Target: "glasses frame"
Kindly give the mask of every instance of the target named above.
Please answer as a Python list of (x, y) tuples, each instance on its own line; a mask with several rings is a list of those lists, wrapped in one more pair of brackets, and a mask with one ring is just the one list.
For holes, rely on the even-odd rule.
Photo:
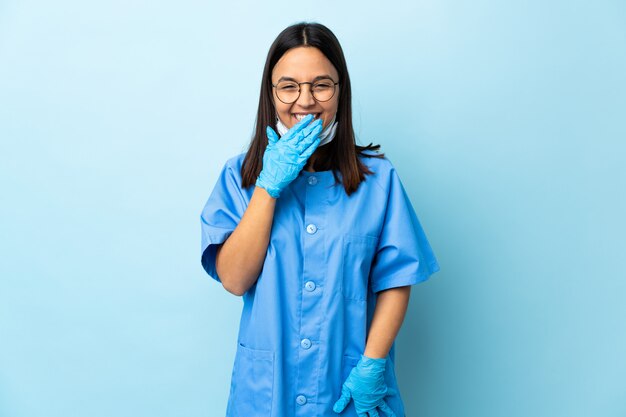
[[(286, 81), (292, 82), (298, 85), (298, 95), (294, 101), (290, 102), (286, 102), (280, 99), (277, 91), (276, 95), (279, 100), (280, 101), (285, 104), (292, 104), (298, 101), (302, 91), (301, 84), (309, 84), (310, 86), (311, 95), (315, 101), (320, 102), (327, 102), (331, 100), (334, 96), (336, 92), (336, 86), (340, 83), (335, 81), (331, 78), (325, 78), (310, 82), (302, 82), (298, 83), (291, 80)], [(325, 100), (318, 100), (315, 96), (312, 89), (313, 85), (318, 82), (327, 79), (333, 82), (333, 93), (329, 99)], [(273, 88), (277, 88), (278, 84), (279, 83), (275, 84), (271, 83)]]

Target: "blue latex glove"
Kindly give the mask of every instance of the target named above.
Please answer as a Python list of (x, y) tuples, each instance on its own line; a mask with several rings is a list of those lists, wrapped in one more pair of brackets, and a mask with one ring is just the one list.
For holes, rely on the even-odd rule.
[(322, 118), (310, 123), (314, 116), (310, 113), (280, 138), (270, 126), (267, 127), (268, 144), (263, 155), (263, 167), (255, 185), (263, 188), (274, 198), (278, 198), (282, 190), (297, 177), (309, 158), (316, 149), (320, 142), (319, 135), (323, 128)]
[(383, 358), (380, 359), (367, 357), (361, 354), (361, 358), (357, 364), (351, 371), (342, 387), (341, 397), (336, 402), (333, 407), (333, 411), (337, 413), (341, 413), (352, 399), (354, 401), (356, 412), (359, 417), (379, 417), (378, 408), (390, 417), (396, 417), (396, 415), (384, 400), (384, 396), (395, 394), (395, 390), (387, 388), (384, 378), (384, 372), (387, 359)]

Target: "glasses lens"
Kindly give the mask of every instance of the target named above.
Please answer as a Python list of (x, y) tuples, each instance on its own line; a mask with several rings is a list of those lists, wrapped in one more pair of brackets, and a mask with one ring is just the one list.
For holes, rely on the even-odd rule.
[(334, 82), (330, 79), (323, 79), (314, 83), (312, 87), (312, 92), (315, 99), (322, 102), (330, 100), (333, 96), (335, 91), (335, 86)]
[(277, 96), (279, 100), (285, 103), (291, 103), (296, 101), (299, 95), (299, 86), (296, 82), (284, 81), (277, 84), (276, 89)]

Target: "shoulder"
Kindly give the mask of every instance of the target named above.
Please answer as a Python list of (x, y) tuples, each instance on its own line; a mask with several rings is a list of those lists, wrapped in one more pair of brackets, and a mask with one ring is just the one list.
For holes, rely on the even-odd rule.
[[(380, 157), (381, 154), (375, 151), (368, 150), (366, 151), (362, 151), (358, 156), (359, 160), (374, 173), (366, 175), (366, 178), (372, 178), (383, 190), (387, 191), (389, 187), (389, 183), (391, 178), (396, 175), (394, 166), (387, 156)], [(379, 154), (379, 158), (375, 156)]]
[(245, 152), (232, 156), (226, 160), (223, 166), (221, 175), (228, 177), (235, 181), (238, 185), (242, 183), (242, 176), (241, 174), (243, 162), (247, 153)]
[(225, 168), (227, 168), (231, 169), (236, 172), (240, 172), (247, 152), (243, 152), (243, 153), (238, 154), (229, 158), (225, 163)]
[(241, 170), (246, 153), (245, 152), (227, 158), (225, 162), (222, 163), (217, 175), (217, 182), (223, 186), (229, 187), (242, 188), (242, 179)]
[(358, 156), (359, 160), (367, 166), (372, 170), (377, 169), (382, 172), (386, 172), (393, 169), (393, 165), (387, 156), (375, 151), (369, 150), (359, 152)]

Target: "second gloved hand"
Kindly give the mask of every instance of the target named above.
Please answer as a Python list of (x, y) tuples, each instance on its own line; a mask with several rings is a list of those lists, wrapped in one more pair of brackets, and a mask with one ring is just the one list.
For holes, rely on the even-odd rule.
[(384, 397), (395, 393), (395, 391), (387, 388), (384, 378), (385, 367), (387, 359), (382, 359), (370, 358), (361, 354), (361, 358), (357, 364), (352, 370), (344, 383), (342, 387), (341, 397), (337, 400), (333, 407), (333, 411), (341, 414), (352, 398), (358, 417), (380, 417), (378, 409), (384, 412), (387, 417), (396, 417), (396, 415), (384, 400)]
[(268, 144), (263, 156), (263, 167), (255, 185), (263, 188), (274, 198), (278, 198), (282, 190), (297, 177), (309, 158), (316, 149), (320, 142), (319, 135), (322, 130), (322, 120), (318, 119), (309, 124), (314, 115), (307, 115), (280, 138), (270, 126), (267, 127)]

